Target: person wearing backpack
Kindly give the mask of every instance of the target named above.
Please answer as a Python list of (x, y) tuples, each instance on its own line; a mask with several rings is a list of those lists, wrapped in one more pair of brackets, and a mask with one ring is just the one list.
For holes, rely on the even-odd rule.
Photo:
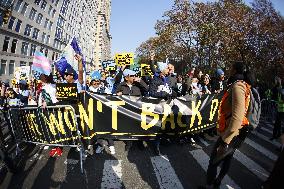
[(281, 131), (281, 124), (284, 120), (284, 90), (281, 83), (281, 79), (278, 77), (276, 77), (275, 97), (274, 97), (276, 101), (277, 107), (277, 112), (276, 119), (273, 130), (273, 137), (269, 139), (271, 140), (279, 138), (282, 132)]
[[(227, 89), (224, 94), (221, 102), (219, 107), (218, 122), (217, 129), (219, 137), (214, 145), (210, 156), (209, 165), (207, 170), (206, 181), (206, 186), (201, 186), (198, 188), (219, 188), (222, 180), (227, 173), (228, 172), (233, 155), (236, 149), (240, 147), (250, 130), (249, 121), (247, 117), (247, 113), (249, 109), (251, 92), (251, 87), (253, 83), (253, 78), (250, 72), (245, 70), (245, 64), (242, 62), (233, 62), (230, 72), (230, 77), (228, 81)], [(221, 168), (219, 175), (217, 177), (217, 169), (220, 164)]]

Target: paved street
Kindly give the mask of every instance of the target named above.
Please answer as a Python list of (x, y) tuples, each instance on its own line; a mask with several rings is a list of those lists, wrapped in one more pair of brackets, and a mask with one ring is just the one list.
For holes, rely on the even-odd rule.
[[(151, 144), (144, 151), (135, 146), (127, 153), (124, 150), (125, 143), (119, 141), (115, 142), (116, 153), (113, 157), (108, 151), (98, 155), (96, 154), (87, 158), (84, 164), (85, 173), (81, 175), (80, 170), (79, 156), (76, 150), (65, 148), (62, 156), (57, 158), (49, 158), (49, 153), (50, 149), (32, 148), (27, 150), (29, 154), (24, 162), (24, 170), (17, 175), (13, 175), (2, 170), (0, 184), (0, 188), (62, 188), (125, 188), (129, 189), (138, 188), (182, 188), (193, 189), (204, 183), (209, 157), (213, 142), (205, 139), (197, 138), (196, 141), (198, 145), (194, 147), (189, 144), (180, 145), (178, 144), (169, 144), (160, 146), (163, 156), (155, 156)], [(270, 172), (277, 157), (278, 152), (277, 149), (281, 144), (269, 141), (272, 131), (272, 126), (269, 124), (262, 124), (262, 126), (258, 131), (251, 134), (240, 149), (235, 153), (231, 168), (228, 174), (223, 181), (221, 188), (241, 188), (245, 189), (260, 188), (261, 182), (266, 179)]]

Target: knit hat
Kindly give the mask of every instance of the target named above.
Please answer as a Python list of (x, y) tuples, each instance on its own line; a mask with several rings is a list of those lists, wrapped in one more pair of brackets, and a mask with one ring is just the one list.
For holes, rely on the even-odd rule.
[(167, 68), (168, 67), (167, 63), (161, 62), (157, 62), (157, 69), (160, 73), (161, 72)]
[(224, 75), (224, 71), (221, 69), (217, 69), (216, 74), (218, 76)]

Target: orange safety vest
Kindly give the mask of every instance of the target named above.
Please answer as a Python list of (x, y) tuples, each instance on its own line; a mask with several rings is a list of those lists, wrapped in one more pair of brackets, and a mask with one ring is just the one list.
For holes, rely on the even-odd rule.
[[(217, 128), (219, 132), (224, 132), (226, 128), (226, 119), (230, 118), (228, 116), (226, 117), (224, 112), (223, 107), (224, 102), (228, 99), (229, 95), (229, 90), (230, 89), (226, 90), (223, 96), (219, 107), (218, 122)], [(245, 114), (242, 122), (242, 126), (246, 126), (250, 123), (249, 122), (246, 116), (247, 114), (248, 109), (250, 100), (250, 90), (251, 86), (245, 82), (243, 81), (246, 85), (245, 103)], [(234, 84), (233, 82), (232, 86)]]

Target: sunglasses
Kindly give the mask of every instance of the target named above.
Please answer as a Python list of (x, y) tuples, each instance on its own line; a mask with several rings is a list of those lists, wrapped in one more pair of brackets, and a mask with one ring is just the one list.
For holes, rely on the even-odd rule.
[(129, 77), (135, 77), (135, 75), (129, 75)]

